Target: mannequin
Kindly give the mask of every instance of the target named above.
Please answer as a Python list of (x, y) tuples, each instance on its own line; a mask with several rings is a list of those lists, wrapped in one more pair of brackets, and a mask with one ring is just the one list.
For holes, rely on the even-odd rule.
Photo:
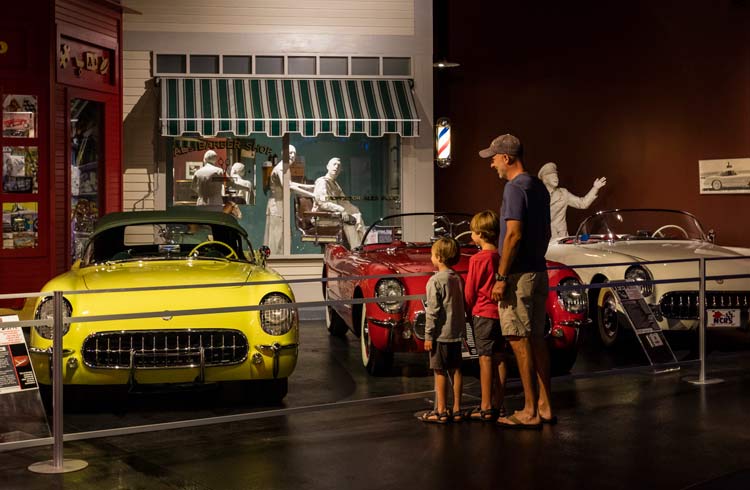
[(336, 180), (341, 170), (341, 160), (337, 157), (329, 159), (326, 175), (315, 180), (313, 211), (325, 211), (342, 213), (342, 218), (344, 222), (344, 232), (350, 247), (360, 246), (364, 233), (364, 224), (360, 210), (345, 198), (345, 194)]
[(196, 205), (201, 206), (205, 205), (216, 206), (223, 206), (222, 191), (222, 183), (225, 175), (223, 169), (215, 165), (218, 158), (217, 153), (211, 149), (205, 152), (203, 159), (203, 166), (194, 173), (192, 186), (198, 195)]
[[(284, 229), (284, 175), (296, 160), (296, 149), (293, 145), (289, 145), (289, 161), (280, 161), (274, 166), (270, 176), (269, 189), (269, 195), (266, 212), (266, 220), (264, 238), (264, 243), (269, 247), (272, 254), (279, 255), (284, 253), (283, 233)], [(304, 192), (304, 187), (300, 184), (293, 182), (289, 182), (290, 190), (296, 192)]]
[(597, 197), (599, 189), (606, 185), (606, 177), (602, 177), (595, 179), (593, 186), (589, 192), (583, 197), (579, 197), (572, 194), (565, 188), (559, 187), (559, 180), (556, 163), (549, 162), (542, 166), (538, 173), (538, 177), (543, 181), (550, 195), (551, 238), (554, 239), (569, 236), (566, 220), (566, 212), (568, 205), (578, 209), (587, 209)]
[(230, 179), (231, 181), (227, 187), (231, 187), (234, 191), (233, 194), (238, 200), (237, 202), (241, 204), (249, 204), (255, 200), (250, 197), (254, 195), (254, 186), (252, 182), (245, 179), (245, 165), (240, 162), (235, 162), (230, 169)]

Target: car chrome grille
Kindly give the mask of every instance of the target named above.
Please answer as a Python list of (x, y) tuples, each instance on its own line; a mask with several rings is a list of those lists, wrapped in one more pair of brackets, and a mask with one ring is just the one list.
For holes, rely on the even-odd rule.
[[(659, 304), (661, 313), (667, 318), (676, 319), (695, 319), (699, 318), (698, 291), (680, 291), (678, 292), (668, 292), (661, 297)], [(738, 308), (747, 311), (750, 304), (750, 292), (714, 291), (706, 291), (706, 308)]]
[(118, 369), (130, 368), (132, 358), (133, 367), (141, 369), (188, 368), (201, 366), (201, 356), (203, 356), (203, 365), (207, 367), (232, 365), (244, 362), (248, 354), (248, 341), (244, 334), (238, 330), (222, 329), (194, 329), (186, 330), (127, 331), (100, 332), (89, 336), (84, 342), (82, 349), (83, 361), (87, 367)]

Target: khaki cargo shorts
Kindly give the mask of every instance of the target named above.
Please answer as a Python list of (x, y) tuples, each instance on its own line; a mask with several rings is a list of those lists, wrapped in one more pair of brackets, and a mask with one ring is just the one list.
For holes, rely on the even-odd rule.
[(503, 301), (499, 301), (498, 308), (502, 334), (506, 336), (527, 337), (539, 335), (543, 337), (545, 321), (545, 305), (548, 293), (548, 279), (546, 271), (542, 272), (531, 272), (508, 275)]

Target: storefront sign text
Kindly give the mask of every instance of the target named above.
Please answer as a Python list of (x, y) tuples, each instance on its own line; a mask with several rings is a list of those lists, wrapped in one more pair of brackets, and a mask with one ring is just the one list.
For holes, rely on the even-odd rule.
[(246, 141), (235, 139), (228, 139), (219, 141), (189, 140), (190, 141), (180, 140), (175, 141), (173, 155), (176, 156), (196, 151), (200, 151), (212, 149), (224, 149), (249, 150), (270, 156), (274, 154), (273, 149), (267, 146), (261, 145), (256, 145), (254, 141)]
[(106, 75), (109, 71), (110, 63), (108, 57), (103, 56), (104, 53), (100, 54), (90, 51), (81, 52), (78, 57), (71, 57), (71, 46), (68, 44), (61, 44), (59, 62), (61, 68), (66, 68), (71, 61), (75, 68), (74, 73), (80, 77), (83, 70), (85, 70), (102, 75)]

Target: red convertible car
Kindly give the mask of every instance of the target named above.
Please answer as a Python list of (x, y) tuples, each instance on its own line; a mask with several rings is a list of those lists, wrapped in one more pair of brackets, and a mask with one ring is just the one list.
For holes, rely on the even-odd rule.
[[(370, 374), (379, 375), (390, 371), (394, 352), (422, 352), (424, 335), (424, 297), (426, 284), (434, 268), (431, 262), (431, 243), (441, 236), (451, 236), (461, 244), (461, 260), (454, 268), (465, 278), (470, 257), (479, 250), (472, 242), (469, 226), (470, 216), (454, 214), (412, 213), (384, 217), (369, 227), (360, 245), (350, 249), (341, 244), (327, 244), (325, 250), (323, 276), (323, 295), (332, 304), (326, 307), (326, 324), (331, 335), (344, 336), (349, 329), (360, 338), (362, 363)], [(584, 290), (574, 289), (582, 283), (573, 269), (548, 261), (549, 287), (563, 286), (561, 290), (550, 290), (547, 301), (548, 324), (547, 331), (553, 373), (569, 372), (576, 359), (580, 327), (588, 323), (587, 316), (588, 300)], [(467, 327), (467, 352), (472, 352), (473, 340), (471, 329)], [(409, 295), (410, 299), (391, 299)]]

